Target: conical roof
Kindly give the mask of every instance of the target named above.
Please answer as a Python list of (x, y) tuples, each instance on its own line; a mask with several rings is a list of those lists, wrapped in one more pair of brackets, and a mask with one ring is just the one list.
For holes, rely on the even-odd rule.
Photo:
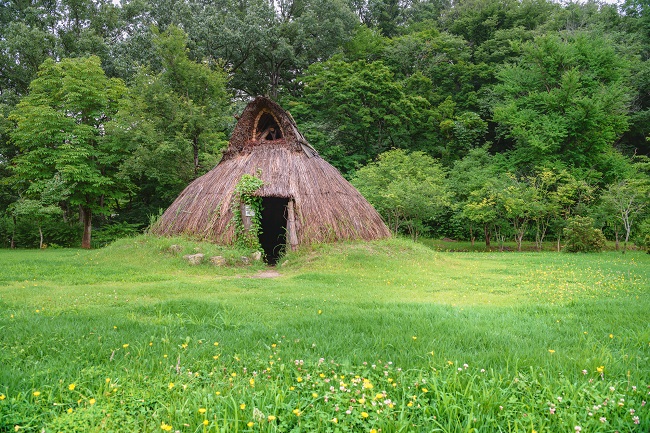
[(244, 110), (233, 132), (228, 148), (219, 164), (209, 172), (193, 181), (179, 196), (165, 212), (152, 229), (154, 233), (165, 235), (185, 234), (223, 244), (232, 244), (235, 239), (232, 208), (235, 187), (244, 174), (257, 175), (263, 180), (264, 186), (255, 194), (262, 197), (278, 197), (292, 200), (295, 213), (295, 233), (300, 244), (351, 239), (375, 239), (390, 236), (390, 232), (377, 212), (353, 186), (332, 166), (320, 157), (299, 131), (292, 117), (277, 104), (266, 97), (257, 97)]

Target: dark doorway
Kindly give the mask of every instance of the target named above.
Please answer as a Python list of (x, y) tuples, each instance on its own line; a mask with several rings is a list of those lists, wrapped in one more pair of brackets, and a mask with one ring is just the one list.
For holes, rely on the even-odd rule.
[(263, 197), (262, 204), (263, 209), (261, 216), (261, 233), (259, 236), (260, 243), (265, 254), (266, 260), (269, 265), (275, 265), (285, 250), (287, 222), (286, 211), (288, 202), (288, 198), (268, 197)]

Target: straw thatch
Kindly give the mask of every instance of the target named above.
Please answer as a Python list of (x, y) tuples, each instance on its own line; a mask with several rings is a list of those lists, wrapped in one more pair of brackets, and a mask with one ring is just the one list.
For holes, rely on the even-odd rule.
[(191, 183), (170, 206), (152, 229), (154, 233), (165, 235), (186, 234), (223, 244), (233, 244), (236, 229), (231, 222), (234, 190), (242, 175), (259, 173), (265, 185), (255, 194), (262, 197), (277, 197), (290, 199), (295, 213), (294, 234), (298, 244), (349, 239), (375, 239), (389, 236), (390, 232), (376, 211), (349, 182), (344, 179), (336, 169), (320, 157), (298, 130), (294, 121), (279, 105), (264, 97), (257, 97), (244, 110), (234, 130), (228, 147), (220, 163), (209, 172)]

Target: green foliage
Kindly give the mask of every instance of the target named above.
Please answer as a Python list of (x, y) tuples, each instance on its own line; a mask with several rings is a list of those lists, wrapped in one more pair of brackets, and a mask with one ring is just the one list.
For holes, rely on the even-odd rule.
[[(259, 236), (261, 229), (262, 197), (254, 195), (264, 184), (260, 177), (261, 173), (258, 172), (256, 176), (245, 174), (241, 177), (235, 187), (235, 191), (232, 204), (233, 219), (235, 226), (235, 230), (236, 244), (241, 247), (248, 248), (255, 251), (261, 251), (261, 246), (259, 240)], [(245, 227), (241, 210), (242, 205), (246, 206), (254, 212), (250, 218), (250, 227)]]
[(22, 153), (14, 159), (13, 170), (17, 179), (27, 185), (26, 195), (34, 195), (42, 191), (47, 183), (58, 176), (69, 190), (68, 201), (70, 205), (80, 207), (85, 228), (81, 246), (90, 248), (91, 218), (94, 213), (103, 214), (109, 211), (105, 205), (108, 200), (120, 198), (127, 186), (118, 173), (119, 165), (126, 156), (125, 148), (105, 137), (105, 125), (115, 113), (117, 102), (125, 90), (124, 84), (119, 80), (106, 78), (98, 57), (87, 57), (75, 59), (63, 59), (59, 64), (50, 59), (46, 60), (40, 68), (38, 77), (30, 85), (30, 93), (22, 99), (9, 118), (16, 123), (10, 137)]
[(638, 231), (636, 244), (645, 250), (650, 255), (650, 217), (641, 223)]
[(352, 180), (353, 184), (386, 220), (391, 229), (395, 234), (403, 227), (415, 239), (427, 229), (425, 224), (436, 218), (450, 205), (451, 195), (445, 184), (445, 173), (440, 163), (422, 152), (415, 152), (409, 153), (400, 149), (394, 149), (379, 155), (377, 160), (358, 170)]
[(601, 231), (593, 226), (594, 222), (592, 218), (588, 217), (574, 216), (568, 220), (566, 229), (564, 227), (565, 246), (565, 250), (569, 252), (601, 252), (605, 244), (606, 240)]
[(344, 173), (352, 173), (358, 166), (369, 162), (380, 153), (403, 141), (402, 138), (408, 135), (412, 117), (417, 117), (418, 109), (428, 104), (421, 97), (406, 95), (401, 84), (395, 80), (392, 71), (381, 62), (369, 62), (363, 61), (347, 62), (337, 58), (325, 62), (313, 64), (301, 79), (304, 83), (304, 97), (298, 102), (291, 105), (291, 112), (299, 124), (308, 122), (320, 133), (314, 136), (307, 131), (307, 137), (323, 156)]
[(505, 137), (513, 140), (512, 158), (517, 167), (527, 169), (545, 162), (562, 162), (571, 167), (588, 169), (594, 167), (602, 173), (610, 172), (616, 154), (613, 145), (626, 129), (628, 124), (629, 90), (627, 86), (628, 64), (605, 39), (593, 34), (578, 33), (564, 38), (557, 36), (542, 36), (524, 44), (522, 56), (517, 63), (504, 65), (498, 75), (500, 83), (494, 89), (497, 100), (493, 107), (493, 119), (501, 125)]
[(120, 103), (118, 112), (107, 127), (110, 141), (128, 150), (129, 154), (121, 166), (121, 175), (132, 181), (132, 194), (124, 214), (133, 213), (138, 218), (162, 208), (166, 208), (190, 182), (215, 166), (218, 162), (227, 143), (225, 132), (231, 121), (225, 116), (229, 111), (226, 89), (227, 77), (222, 70), (213, 70), (208, 62), (195, 62), (188, 57), (187, 47), (188, 37), (182, 30), (172, 26), (162, 33), (155, 32), (153, 42), (157, 48), (156, 53), (164, 71), (157, 74), (146, 68), (140, 69), (127, 93)]

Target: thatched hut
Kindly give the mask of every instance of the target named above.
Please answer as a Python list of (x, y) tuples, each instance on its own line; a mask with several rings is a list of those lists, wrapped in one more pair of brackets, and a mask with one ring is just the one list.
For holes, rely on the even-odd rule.
[[(260, 241), (269, 262), (274, 264), (285, 245), (293, 249), (302, 244), (353, 239), (369, 240), (390, 236), (390, 232), (377, 212), (347, 180), (332, 166), (320, 157), (298, 130), (293, 118), (276, 103), (264, 97), (258, 97), (244, 108), (221, 161), (214, 169), (191, 183), (168, 208), (153, 228), (153, 232), (162, 235), (186, 234), (222, 244), (232, 244), (235, 240), (235, 228), (232, 224), (234, 189), (244, 174), (259, 175), (264, 185), (254, 194), (262, 198), (261, 230)], [(241, 218), (247, 218), (244, 211)]]

